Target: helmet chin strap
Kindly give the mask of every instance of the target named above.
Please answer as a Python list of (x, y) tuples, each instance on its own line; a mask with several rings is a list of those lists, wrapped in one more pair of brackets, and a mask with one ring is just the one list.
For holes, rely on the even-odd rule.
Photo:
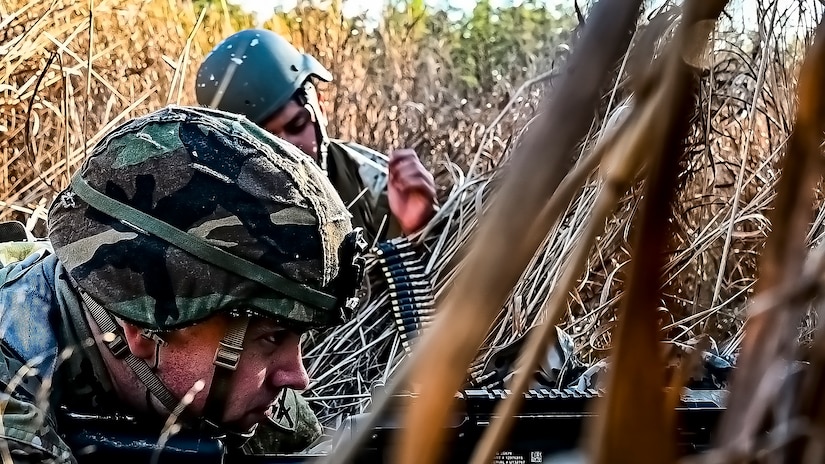
[[(245, 336), (250, 318), (248, 314), (232, 313), (230, 323), (217, 349), (214, 361), (215, 370), (200, 422), (201, 428), (213, 438), (221, 439), (227, 447), (241, 447), (254, 433), (257, 425), (247, 432), (232, 431), (220, 424), (225, 410), (232, 377), (240, 360)], [(180, 416), (187, 417), (183, 404), (163, 383), (148, 363), (132, 354), (125, 340), (123, 330), (106, 310), (76, 285), (84, 305), (103, 334), (111, 333), (113, 337), (105, 340), (105, 344), (115, 358), (124, 361), (153, 396), (171, 413), (176, 413)]]
[(254, 434), (257, 424), (249, 431), (244, 433), (229, 431), (220, 424), (227, 406), (231, 384), (231, 380), (240, 360), (243, 349), (243, 344), (250, 318), (249, 314), (232, 312), (230, 316), (230, 322), (223, 337), (218, 346), (213, 363), (215, 368), (209, 392), (206, 401), (203, 414), (205, 423), (213, 430), (221, 434), (218, 438), (225, 439), (227, 447), (240, 447)]
[(312, 82), (308, 80), (302, 85), (302, 89), (298, 93), (300, 102), (313, 116), (315, 120), (316, 136), (318, 147), (318, 163), (322, 170), (326, 173), (328, 168), (328, 149), (330, 141), (327, 131), (326, 132), (327, 121), (321, 109), (316, 89)]
[(114, 357), (125, 362), (152, 395), (170, 412), (175, 411), (181, 402), (166, 387), (145, 361), (137, 357), (130, 351), (121, 327), (117, 325), (111, 315), (85, 292), (76, 287), (79, 292), (84, 305), (103, 334), (111, 334), (111, 337), (104, 340), (107, 347)]

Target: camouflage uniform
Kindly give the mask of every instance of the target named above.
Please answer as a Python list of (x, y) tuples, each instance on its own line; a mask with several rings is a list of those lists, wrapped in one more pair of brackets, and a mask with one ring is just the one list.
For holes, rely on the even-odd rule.
[(367, 239), (371, 242), (375, 240), (381, 241), (401, 236), (402, 232), (397, 219), (392, 215), (390, 211), (386, 186), (379, 192), (371, 192), (364, 182), (360, 173), (358, 164), (344, 146), (336, 141), (332, 141), (329, 146), (328, 155), (328, 177), (339, 194), (352, 215), (353, 226), (363, 228), (367, 235)]
[[(48, 213), (50, 245), (2, 245), (0, 252), (7, 262), (26, 257), (0, 268), (0, 382), (7, 386), (2, 396), (0, 455), (18, 462), (74, 462), (73, 452), (60, 433), (60, 410), (95, 413), (131, 412), (121, 407), (87, 322), (91, 303), (118, 317), (154, 331), (168, 331), (195, 324), (220, 311), (233, 311), (240, 307), (252, 314), (276, 319), (285, 326), (299, 328), (322, 327), (341, 322), (347, 309), (343, 302), (353, 296), (362, 270), (355, 251), (344, 249), (356, 239), (344, 205), (320, 169), (295, 148), (276, 139), (243, 118), (211, 110), (170, 107), (121, 125), (101, 141)], [(302, 449), (321, 434), (319, 424), (304, 401), (295, 394), (283, 395), (281, 412), (258, 429), (258, 438), (246, 444), (246, 450), (272, 453)], [(182, 232), (179, 236), (154, 229), (158, 223)], [(231, 266), (237, 260), (244, 269)]]

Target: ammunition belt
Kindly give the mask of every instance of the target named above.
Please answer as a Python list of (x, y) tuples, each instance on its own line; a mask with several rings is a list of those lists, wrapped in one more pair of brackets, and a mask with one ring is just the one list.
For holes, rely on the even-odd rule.
[(377, 244), (376, 254), (380, 271), (387, 284), (389, 297), (395, 325), (400, 335), (402, 345), (407, 353), (411, 352), (414, 340), (431, 324), (434, 316), (434, 307), (432, 286), (425, 266), (423, 253), (415, 248), (404, 236)]

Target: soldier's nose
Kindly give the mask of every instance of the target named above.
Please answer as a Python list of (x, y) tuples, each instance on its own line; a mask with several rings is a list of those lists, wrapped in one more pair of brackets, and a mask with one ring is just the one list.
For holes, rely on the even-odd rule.
[(289, 388), (300, 391), (306, 389), (309, 383), (308, 374), (303, 364), (300, 346), (296, 343), (294, 347), (287, 352), (284, 352), (277, 363), (272, 366), (272, 371), (270, 375), (270, 380), (273, 386), (278, 389), (283, 388)]

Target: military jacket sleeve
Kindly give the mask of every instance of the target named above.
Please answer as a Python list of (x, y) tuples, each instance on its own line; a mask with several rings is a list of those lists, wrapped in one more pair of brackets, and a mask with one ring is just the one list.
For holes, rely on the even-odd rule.
[[(381, 218), (381, 219), (386, 218), (386, 224), (383, 225), (383, 232), (379, 240), (386, 240), (399, 237), (403, 234), (399, 222), (392, 214), (389, 205), (388, 192), (386, 187), (378, 196), (375, 200), (373, 207), (374, 217)], [(382, 226), (382, 223), (374, 224), (376, 230)]]
[(358, 163), (351, 158), (344, 148), (336, 143), (331, 143), (329, 148), (328, 173), (331, 182), (352, 215), (352, 223), (354, 227), (363, 227), (371, 243), (376, 238), (380, 241), (396, 237), (401, 235), (401, 229), (397, 220), (391, 215), (386, 187), (379, 195), (373, 195), (365, 185), (360, 176)]
[[(0, 459), (4, 462), (27, 463), (32, 462), (71, 463), (75, 461), (69, 448), (57, 433), (55, 418), (49, 406), (51, 383), (43, 381), (42, 377), (52, 371), (53, 353), (49, 344), (17, 332), (12, 322), (21, 322), (30, 327), (46, 323), (42, 319), (47, 317), (49, 303), (42, 298), (51, 288), (44, 280), (38, 288), (28, 288), (24, 291), (10, 291), (5, 287), (22, 278), (33, 269), (33, 264), (42, 258), (49, 247), (48, 243), (0, 242), (0, 326), (3, 332), (0, 341), (0, 406)], [(6, 340), (24, 341), (23, 345), (40, 354), (26, 361), (24, 356)]]
[(4, 343), (0, 343), (0, 383), (5, 387), (0, 396), (0, 454), (4, 462), (23, 463), (76, 463), (69, 448), (57, 433), (54, 415), (49, 412), (49, 385), (40, 379), (35, 368), (27, 365), (21, 361), (13, 350)]

